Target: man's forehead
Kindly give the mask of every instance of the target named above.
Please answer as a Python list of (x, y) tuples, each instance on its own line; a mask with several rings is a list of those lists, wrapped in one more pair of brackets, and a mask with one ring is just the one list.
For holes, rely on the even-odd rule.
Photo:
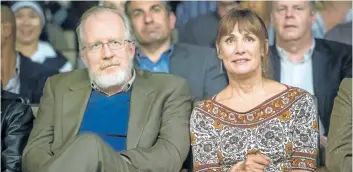
[(117, 31), (123, 29), (124, 29), (124, 25), (123, 21), (120, 16), (112, 12), (107, 11), (96, 13), (88, 17), (84, 23), (84, 32), (87, 31), (97, 30), (101, 30), (101, 32), (105, 32), (104, 31), (100, 29), (112, 29)]
[(133, 9), (148, 9), (152, 6), (157, 5), (162, 5), (162, 1), (131, 1), (130, 7), (128, 8)]
[(305, 5), (309, 3), (309, 1), (275, 1), (271, 2), (275, 5), (280, 6), (292, 6), (301, 5)]
[(119, 25), (122, 21), (121, 17), (117, 14), (110, 11), (99, 11), (101, 12), (97, 12), (91, 15), (87, 18), (85, 23), (93, 23), (102, 22), (115, 23), (119, 23)]

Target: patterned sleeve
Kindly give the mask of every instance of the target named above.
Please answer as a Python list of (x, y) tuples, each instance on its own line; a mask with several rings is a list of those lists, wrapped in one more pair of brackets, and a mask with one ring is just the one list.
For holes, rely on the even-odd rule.
[(296, 103), (294, 103), (292, 108), (293, 112), (293, 120), (291, 124), (291, 128), (293, 135), (293, 153), (291, 163), (291, 169), (297, 169), (313, 171), (316, 169), (316, 160), (318, 149), (318, 138), (319, 134), (317, 116), (317, 112), (313, 97), (309, 93), (305, 93)]
[(199, 105), (193, 109), (190, 121), (190, 131), (191, 141), (193, 160), (193, 171), (201, 171), (206, 170), (211, 172), (213, 171), (217, 172), (221, 171), (219, 161), (217, 155), (218, 150), (217, 147), (220, 141), (216, 138), (215, 129), (213, 125), (213, 120), (206, 115), (203, 109)]

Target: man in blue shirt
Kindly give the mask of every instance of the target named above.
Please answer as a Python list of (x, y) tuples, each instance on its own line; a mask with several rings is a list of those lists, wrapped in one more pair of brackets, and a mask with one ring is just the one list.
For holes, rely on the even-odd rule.
[(199, 100), (210, 97), (214, 95), (224, 88), (227, 84), (225, 73), (221, 70), (221, 63), (218, 59), (215, 50), (210, 48), (196, 46), (188, 44), (173, 44), (172, 34), (175, 27), (176, 19), (175, 15), (172, 11), (168, 3), (164, 1), (127, 1), (125, 4), (125, 13), (130, 19), (134, 31), (136, 35), (137, 45), (135, 65), (141, 69), (156, 72), (170, 73), (185, 78), (191, 86), (193, 99)]
[(135, 46), (128, 19), (118, 11), (104, 7), (93, 7), (83, 15), (77, 30), (81, 57), (87, 68), (57, 75), (49, 78), (46, 84), (36, 120), (27, 145), (23, 154), (23, 172), (113, 172), (117, 171), (128, 172), (149, 171), (174, 172), (180, 170), (189, 150), (190, 144), (189, 127), (189, 118), (191, 111), (191, 99), (189, 86), (184, 79), (164, 73), (154, 73), (133, 69), (133, 60), (135, 52)]

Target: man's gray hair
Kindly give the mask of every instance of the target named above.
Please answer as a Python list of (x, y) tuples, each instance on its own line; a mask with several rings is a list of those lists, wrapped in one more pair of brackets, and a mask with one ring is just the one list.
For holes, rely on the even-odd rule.
[[(309, 3), (309, 6), (312, 12), (316, 11), (316, 8), (315, 1), (305, 1)], [(273, 2), (276, 2), (274, 1), (268, 1), (268, 7), (270, 14), (272, 11)]]
[(125, 33), (126, 39), (128, 39), (135, 42), (134, 36), (132, 31), (131, 24), (129, 20), (126, 16), (127, 15), (123, 14), (116, 10), (112, 8), (109, 8), (101, 6), (95, 6), (86, 11), (82, 16), (80, 20), (80, 22), (77, 28), (76, 27), (76, 31), (78, 38), (79, 48), (80, 54), (83, 47), (84, 47), (85, 41), (83, 37), (83, 28), (84, 24), (88, 17), (89, 17), (92, 15), (93, 15), (104, 12), (111, 12), (119, 16), (123, 21), (125, 29)]

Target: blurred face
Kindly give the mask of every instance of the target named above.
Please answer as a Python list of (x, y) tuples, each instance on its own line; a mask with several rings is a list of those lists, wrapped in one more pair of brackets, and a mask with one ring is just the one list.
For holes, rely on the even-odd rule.
[(267, 20), (268, 19), (267, 2), (268, 1), (248, 1), (248, 8), (256, 12), (263, 20)]
[(240, 3), (232, 1), (217, 1), (217, 10), (219, 17), (223, 17), (228, 11), (234, 8), (241, 8)]
[(23, 44), (29, 44), (34, 42), (38, 42), (42, 28), (41, 20), (39, 15), (31, 8), (22, 8), (15, 12), (17, 31), (16, 41), (17, 41)]
[(3, 23), (1, 23), (1, 46), (2, 48), (5, 43), (6, 37), (6, 32), (8, 32), (7, 29), (8, 31), (7, 24)]
[(132, 1), (129, 7), (129, 14), (135, 33), (136, 37), (138, 41), (141, 45), (146, 45), (160, 42), (164, 42), (170, 40), (171, 38), (172, 31), (175, 27), (175, 15), (172, 13), (168, 14), (168, 12), (163, 3), (159, 1)]
[[(266, 53), (264, 48), (267, 44), (262, 43), (257, 36), (251, 33), (247, 32), (239, 32), (238, 28), (238, 24), (236, 24), (232, 32), (228, 35), (223, 36), (217, 44), (217, 50), (219, 58), (221, 58), (228, 73), (229, 74), (234, 74), (239, 76), (246, 75), (256, 72), (261, 72), (261, 57), (265, 55)], [(265, 46), (260, 46), (264, 44)]]
[(91, 79), (101, 88), (108, 88), (112, 86), (121, 85), (127, 81), (132, 69), (132, 62), (135, 50), (134, 44), (129, 42), (125, 32), (126, 32), (123, 21), (117, 14), (110, 12), (102, 12), (100, 13), (94, 14), (87, 18), (83, 25), (83, 40), (84, 48), (82, 54), (82, 58), (89, 70)]
[(311, 30), (312, 26), (315, 22), (315, 12), (311, 10), (309, 2), (303, 1), (274, 1), (272, 4), (272, 10), (271, 14), (272, 20), (276, 30), (276, 37), (285, 41), (297, 40), (305, 36), (311, 37)]
[(117, 10), (122, 13), (124, 13), (124, 7), (126, 0), (119, 0), (111, 1), (107, 0), (109, 1), (104, 1), (103, 4), (103, 6), (110, 8), (116, 9)]

